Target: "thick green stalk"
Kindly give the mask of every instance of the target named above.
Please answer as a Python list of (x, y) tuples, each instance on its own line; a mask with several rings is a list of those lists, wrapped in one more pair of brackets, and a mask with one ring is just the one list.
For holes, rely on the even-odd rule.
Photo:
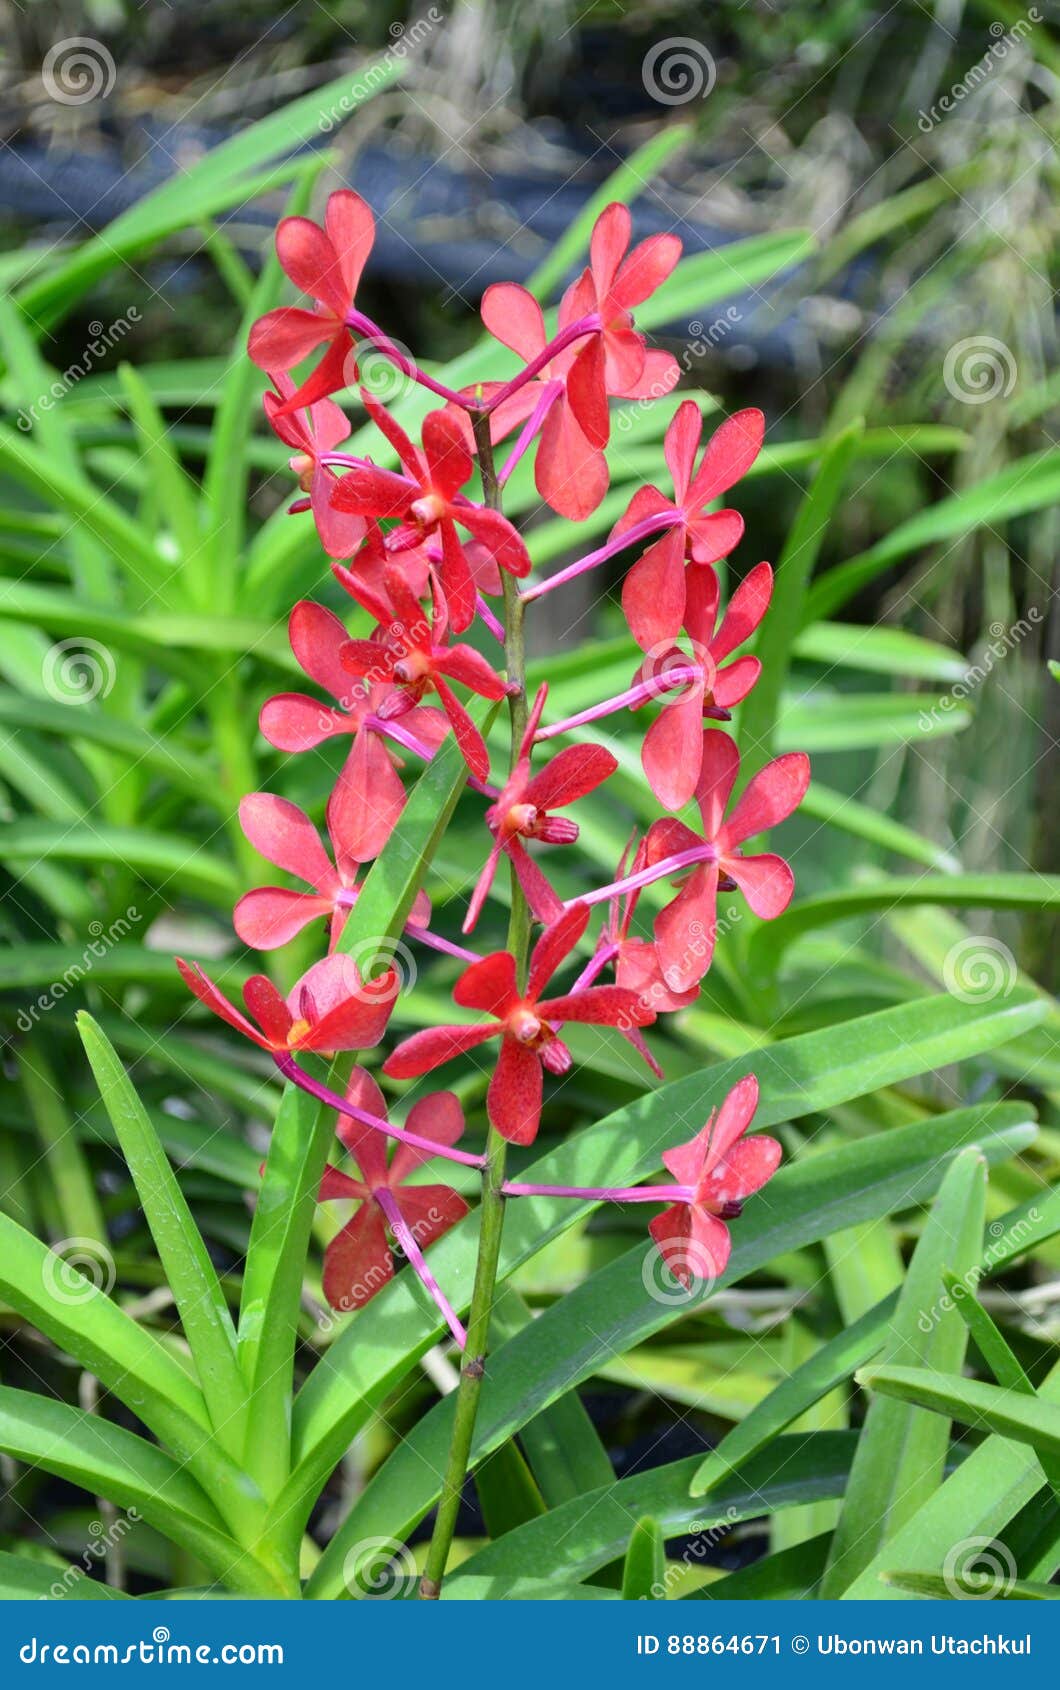
[[(505, 1206), (502, 1188), (505, 1176), (506, 1142), (492, 1125), (487, 1137), (487, 1162), (483, 1172), (478, 1255), (467, 1326), (467, 1342), (457, 1391), (451, 1440), (436, 1519), (420, 1589), (422, 1599), (439, 1598), (469, 1464), (483, 1378), (495, 1292)], [(510, 696), (511, 744), (510, 768), (515, 767), (527, 721), (523, 619), (524, 608), (512, 576), (502, 571), (505, 612), (505, 646), (507, 677), (518, 684), (518, 691)], [(515, 959), (518, 979), (525, 985), (530, 935), (530, 912), (513, 869), (508, 947)], [(488, 417), (472, 415), (486, 504), (494, 509), (500, 508), (500, 490), (494, 469)]]

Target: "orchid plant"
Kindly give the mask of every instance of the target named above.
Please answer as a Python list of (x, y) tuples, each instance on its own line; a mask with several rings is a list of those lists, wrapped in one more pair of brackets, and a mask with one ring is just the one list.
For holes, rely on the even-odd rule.
[[(209, 1009), (271, 1054), (282, 1076), (330, 1108), (350, 1169), (328, 1165), (318, 1195), (359, 1205), (325, 1252), (324, 1291), (337, 1311), (359, 1309), (391, 1278), (397, 1248), (443, 1316), (463, 1359), (446, 1477), (420, 1594), (436, 1599), (446, 1571), (484, 1377), (504, 1214), (510, 1200), (539, 1196), (665, 1206), (649, 1227), (665, 1267), (682, 1286), (714, 1282), (730, 1258), (730, 1224), (778, 1167), (778, 1141), (751, 1133), (758, 1083), (745, 1075), (690, 1142), (662, 1152), (672, 1184), (605, 1188), (518, 1183), (506, 1177), (507, 1146), (534, 1143), (544, 1106), (545, 1078), (567, 1075), (574, 1059), (561, 1034), (567, 1022), (617, 1028), (658, 1071), (643, 1036), (659, 1015), (692, 1002), (714, 954), (718, 891), (739, 888), (757, 916), (777, 917), (792, 899), (793, 877), (783, 858), (743, 847), (794, 812), (809, 785), (808, 758), (788, 753), (758, 771), (726, 821), (725, 808), (739, 776), (738, 748), (721, 726), (761, 671), (756, 658), (734, 656), (767, 611), (772, 572), (761, 563), (738, 589), (718, 626), (718, 564), (742, 537), (739, 513), (711, 508), (755, 460), (764, 436), (762, 413), (744, 410), (715, 431), (695, 468), (702, 421), (694, 403), (679, 406), (664, 442), (675, 498), (650, 485), (635, 493), (607, 543), (551, 577), (531, 584), (528, 549), (502, 510), (503, 487), (517, 461), (534, 450), (536, 486), (548, 506), (573, 522), (595, 511), (608, 487), (609, 399), (663, 397), (679, 379), (675, 359), (647, 346), (632, 313), (671, 273), (681, 253), (677, 237), (660, 234), (631, 247), (631, 214), (618, 202), (602, 211), (591, 234), (589, 265), (565, 292), (551, 339), (534, 298), (514, 284), (489, 288), (482, 306), (485, 326), (524, 360), (511, 379), (451, 390), (426, 375), (353, 302), (375, 236), (371, 210), (353, 191), (332, 193), (322, 228), (303, 216), (284, 219), (276, 235), (281, 267), (317, 308), (278, 307), (253, 325), (248, 350), (273, 383), (263, 405), (306, 495), (291, 510), (311, 514), (338, 581), (374, 626), (356, 639), (324, 605), (301, 601), (290, 615), (290, 645), (299, 664), (332, 702), (283, 693), (264, 704), (260, 729), (276, 747), (297, 754), (338, 733), (353, 741), (326, 808), (333, 861), (307, 815), (282, 797), (247, 794), (239, 815), (250, 844), (313, 891), (253, 887), (236, 904), (235, 928), (246, 944), (271, 951), (322, 918), (327, 955), (310, 967), (285, 1000), (265, 975), (246, 982), (244, 1015), (196, 964), (179, 963), (186, 984)], [(400, 985), (394, 970), (363, 974), (341, 948), (344, 921), (358, 898), (357, 873), (401, 829), (404, 791), (394, 757), (431, 761), (450, 732), (483, 807), (482, 864), (462, 926), (474, 931), (503, 855), (511, 867), (508, 946), (481, 956), (434, 934), (420, 893), (406, 930), (414, 942), (453, 949), (466, 964), (453, 987), (454, 1003), (487, 1019), (428, 1027), (393, 1045), (381, 1066), (390, 1080), (418, 1080), (471, 1051), (489, 1052), (488, 1138), (481, 1155), (456, 1148), (464, 1117), (452, 1092), (421, 1093), (402, 1129), (391, 1124), (375, 1081), (356, 1066), (341, 1095), (298, 1063), (302, 1052), (363, 1052), (381, 1044)], [(527, 698), (524, 623), (529, 604), (620, 554), (633, 559), (622, 596), (631, 631), (648, 658), (630, 690), (565, 721), (546, 721), (547, 687)], [(616, 879), (563, 902), (534, 852), (536, 845), (574, 845), (579, 826), (560, 811), (606, 783), (619, 765), (604, 745), (573, 741), (542, 762), (540, 744), (656, 696), (664, 707), (644, 738), (645, 776), (668, 813), (695, 799), (701, 831), (666, 813), (630, 844)], [(351, 431), (332, 395), (356, 379), (361, 336), (446, 403), (423, 418), (419, 443), (363, 388), (362, 403), (396, 469), (339, 449)], [(412, 1169), (433, 1158), (471, 1165), (481, 1176), (481, 1245), (466, 1329), (424, 1253), (468, 1208), (449, 1187), (405, 1184)], [(509, 766), (496, 774), (473, 705), (507, 700), (511, 729)], [(677, 891), (656, 916), (651, 939), (628, 935), (637, 892), (676, 876)], [(609, 913), (578, 969), (595, 907), (629, 896), (620, 927)], [(503, 648), (494, 662), (463, 640), (477, 625)], [(324, 354), (296, 387), (291, 371), (324, 344)], [(495, 451), (517, 427), (518, 438), (500, 467)], [(483, 598), (501, 594), (500, 616)]]
[[(654, 181), (692, 132), (672, 120), (624, 162), (528, 280), (487, 289), (475, 348), (423, 365), (379, 323), (371, 215), (346, 193), (310, 223), (323, 109), (352, 111), (397, 74), (390, 55), (221, 142), (84, 243), (12, 256), (12, 295), (0, 301), (0, 563), (4, 915), (0, 1248), (6, 1370), (0, 1388), (0, 1597), (248, 1596), (314, 1600), (439, 1591), (445, 1599), (762, 1597), (974, 1593), (950, 1552), (1000, 1540), (1029, 1596), (1058, 1568), (1047, 1420), (1058, 1386), (1030, 1303), (1057, 1264), (1055, 1006), (982, 921), (1043, 920), (1060, 902), (1058, 877), (982, 862), (954, 772), (1030, 814), (1031, 742), (963, 732), (1034, 660), (1021, 622), (992, 679), (916, 609), (919, 585), (1025, 548), (1057, 496), (1056, 450), (981, 460), (998, 411), (938, 403), (934, 293), (914, 287), (903, 307), (912, 391), (871, 338), (825, 372), (788, 436), (697, 391), (711, 309), (782, 277), (806, 297), (867, 242), (894, 250), (915, 211), (902, 193), (830, 236), (786, 228), (680, 257), (672, 235), (633, 245), (623, 200)], [(49, 361), (121, 282), (123, 301), (173, 236), (218, 266), (224, 353), (191, 312), (172, 313), (181, 361), (131, 341), (73, 387)], [(277, 251), (252, 272), (215, 221), (290, 183)], [(896, 791), (921, 764), (954, 798), (929, 823)], [(547, 628), (582, 616), (590, 587), (609, 599), (577, 650), (556, 651)], [(1021, 367), (1010, 445), (1049, 407)], [(746, 513), (776, 563), (729, 569)], [(801, 885), (762, 838), (806, 793), (786, 842)], [(672, 1460), (656, 1437), (676, 1412), (701, 1446)], [(999, 1324), (964, 1288), (1005, 1275)], [(681, 330), (683, 376), (644, 333)], [(897, 568), (902, 627), (872, 596)]]

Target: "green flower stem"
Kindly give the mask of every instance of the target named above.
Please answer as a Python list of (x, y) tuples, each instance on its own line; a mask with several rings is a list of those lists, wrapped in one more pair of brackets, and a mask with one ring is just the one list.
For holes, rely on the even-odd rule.
[[(438, 1599), (456, 1526), (458, 1511), (467, 1475), (486, 1361), (505, 1209), (503, 1189), (507, 1147), (505, 1141), (491, 1124), (488, 1135), (482, 1181), (479, 1247), (467, 1326), (467, 1342), (457, 1390), (451, 1439), (433, 1534), (419, 1590), (422, 1599)], [(518, 691), (510, 696), (511, 768), (515, 767), (527, 722), (523, 606), (513, 578), (502, 570), (505, 616), (505, 653), (508, 680), (517, 682)], [(517, 878), (513, 872), (508, 947), (515, 959), (518, 979), (525, 985), (530, 939), (530, 913)], [(471, 413), (486, 504), (495, 509), (500, 509), (500, 489), (494, 466), (488, 416)]]

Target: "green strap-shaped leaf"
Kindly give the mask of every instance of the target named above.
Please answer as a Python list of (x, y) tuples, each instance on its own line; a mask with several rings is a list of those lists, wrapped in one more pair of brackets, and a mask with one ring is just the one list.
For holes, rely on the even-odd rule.
[(87, 1242), (94, 1240), (101, 1246), (103, 1255), (107, 1254), (107, 1230), (94, 1185), (93, 1174), (81, 1144), (74, 1134), (63, 1091), (46, 1056), (43, 1036), (37, 1034), (19, 1047), (18, 1069), (23, 1091), (43, 1149), (49, 1178), (55, 1191), (66, 1236)]
[[(1043, 1472), (1037, 1455), (1030, 1448), (1008, 1436), (991, 1435), (975, 1448), (941, 1486), (891, 1539), (843, 1596), (849, 1599), (898, 1599), (903, 1593), (882, 1578), (885, 1573), (927, 1570), (942, 1573), (961, 1563), (964, 1550), (995, 1541), (1044, 1487)], [(1044, 1403), (1060, 1407), (1060, 1364), (1056, 1364), (1039, 1388), (1036, 1407)]]
[(157, 584), (167, 579), (171, 566), (164, 561), (143, 528), (91, 482), (23, 435), (0, 425), (0, 467), (49, 508), (63, 510), (114, 557), (127, 571), (136, 571), (141, 581)]
[[(707, 1493), (732, 1469), (744, 1463), (818, 1399), (844, 1381), (879, 1351), (886, 1339), (898, 1295), (896, 1290), (827, 1342), (749, 1411), (705, 1459), (693, 1482), (693, 1496)], [(1060, 1229), (1060, 1190), (1053, 1190), (1045, 1200), (1032, 1199), (999, 1219), (1000, 1233), (978, 1265), (976, 1278), (996, 1272), (1018, 1257), (1030, 1252)], [(989, 1112), (990, 1131), (997, 1132), (1004, 1124), (1017, 1125), (1026, 1115), (1019, 1105), (994, 1105)]]
[(480, 1505), (486, 1533), (490, 1538), (497, 1538), (528, 1520), (546, 1513), (546, 1505), (525, 1457), (515, 1440), (509, 1440), (492, 1453), (479, 1468), (473, 1478)]
[(127, 1593), (86, 1575), (80, 1567), (65, 1568), (0, 1550), (0, 1601), (48, 1599), (109, 1601), (134, 1600)]
[(951, 1417), (968, 1426), (987, 1429), (1053, 1457), (1060, 1456), (1060, 1407), (1042, 1398), (979, 1381), (914, 1366), (880, 1365), (860, 1370), (856, 1380), (867, 1389), (903, 1403), (918, 1405), (941, 1417)]
[(757, 928), (748, 947), (752, 966), (756, 972), (773, 972), (778, 957), (797, 937), (818, 927), (857, 916), (904, 905), (936, 904), (960, 907), (1028, 910), (1060, 907), (1060, 876), (1033, 874), (955, 875), (896, 877), (800, 901), (774, 920)]
[[(614, 1476), (611, 1462), (601, 1438), (576, 1392), (570, 1392), (559, 1398), (522, 1427), (519, 1440), (544, 1499), (550, 1508), (588, 1490), (611, 1484)], [(495, 1301), (491, 1329), (491, 1348), (495, 1348), (532, 1323), (532, 1311), (509, 1283), (499, 1287)]]
[(827, 1532), (765, 1557), (708, 1585), (688, 1592), (681, 1600), (729, 1601), (802, 1600), (813, 1596), (824, 1567), (831, 1534)]
[(824, 822), (854, 836), (929, 867), (949, 873), (960, 872), (960, 863), (951, 852), (885, 814), (815, 780), (812, 780), (800, 808), (801, 814)]
[(998, 1385), (1033, 1396), (1033, 1386), (1021, 1364), (992, 1318), (976, 1297), (966, 1278), (947, 1268), (941, 1274), (946, 1290)]
[(229, 862), (204, 850), (198, 840), (143, 827), (116, 827), (94, 823), (77, 825), (33, 820), (18, 820), (5, 824), (0, 849), (5, 860), (13, 862), (64, 861), (87, 864), (94, 868), (111, 863), (133, 869), (156, 884), (176, 885), (222, 905), (238, 895), (238, 881)]
[(106, 1036), (87, 1013), (80, 1012), (78, 1027), (92, 1070), (136, 1188), (181, 1319), (213, 1427), (220, 1444), (236, 1457), (242, 1453), (247, 1403), (245, 1383), (236, 1358), (235, 1333), (217, 1274), (158, 1136), (120, 1060)]
[(133, 1510), (175, 1543), (189, 1549), (232, 1588), (248, 1592), (282, 1594), (282, 1587), (230, 1536), (210, 1497), (189, 1475), (182, 1464), (137, 1435), (64, 1403), (29, 1392), (0, 1386), (0, 1449), (24, 1462), (56, 1474), (128, 1510)]
[(842, 692), (820, 686), (785, 699), (777, 724), (775, 750), (782, 752), (801, 749), (809, 753), (849, 750), (908, 743), (922, 744), (927, 738), (948, 736), (965, 730), (973, 718), (966, 703), (955, 703), (954, 694)]
[(622, 1600), (663, 1599), (665, 1592), (665, 1578), (666, 1568), (665, 1541), (660, 1524), (649, 1515), (637, 1520), (629, 1537), (623, 1564)]
[(120, 1400), (126, 1404), (195, 1476), (226, 1520), (250, 1527), (260, 1512), (262, 1497), (210, 1436), (211, 1424), (202, 1394), (188, 1373), (146, 1327), (131, 1318), (97, 1285), (6, 1215), (0, 1213), (0, 1298), (90, 1371)]
[[(822, 1588), (822, 1596), (835, 1597), (842, 1593), (872, 1559), (877, 1551), (942, 1483), (950, 1432), (948, 1420), (880, 1396), (871, 1402), (862, 1429)], [(954, 1260), (962, 1273), (974, 1271), (980, 1261), (985, 1213), (986, 1163), (976, 1149), (968, 1149), (956, 1159), (946, 1175), (921, 1234), (901, 1288), (885, 1351), (887, 1361), (902, 1357), (949, 1369), (961, 1367), (968, 1331), (943, 1293), (942, 1272), (946, 1261)]]
[(559, 1579), (583, 1579), (622, 1555), (629, 1541), (630, 1521), (650, 1514), (665, 1539), (688, 1534), (703, 1540), (705, 1550), (720, 1540), (726, 1528), (740, 1520), (837, 1496), (842, 1492), (855, 1442), (853, 1434), (831, 1432), (779, 1438), (773, 1449), (730, 1478), (706, 1506), (689, 1498), (688, 1486), (698, 1458), (693, 1457), (638, 1474), (564, 1505), (472, 1555), (452, 1578), (454, 1595), (461, 1577), (486, 1576), (522, 1577), (548, 1566)]
[[(171, 525), (183, 559), (192, 560), (202, 540), (196, 490), (175, 452), (162, 414), (142, 376), (132, 365), (123, 362), (117, 370), (128, 411), (133, 423), (140, 455), (166, 522)], [(187, 602), (187, 578), (178, 566), (172, 572), (163, 595), (166, 600)]]
[(850, 1378), (855, 1369), (877, 1352), (885, 1340), (888, 1316), (896, 1301), (896, 1293), (815, 1351), (729, 1431), (696, 1471), (692, 1485), (692, 1496), (702, 1496), (715, 1490), (728, 1474), (746, 1462), (831, 1390)]
[[(124, 754), (130, 762), (138, 763), (164, 776), (176, 787), (199, 800), (209, 798), (211, 785), (216, 785), (215, 774), (209, 762), (156, 738), (135, 724), (105, 713), (88, 704), (80, 705), (24, 698), (5, 689), (0, 694), (0, 725), (33, 732), (53, 732), (75, 742), (81, 739)], [(2, 617), (4, 587), (0, 582), (0, 613)]]
[(1060, 1586), (1008, 1577), (1003, 1565), (996, 1562), (990, 1567), (983, 1566), (977, 1573), (973, 1566), (967, 1570), (953, 1569), (948, 1577), (928, 1572), (905, 1571), (880, 1574), (883, 1582), (902, 1595), (911, 1595), (941, 1600), (973, 1598), (996, 1600), (1060, 1600)]

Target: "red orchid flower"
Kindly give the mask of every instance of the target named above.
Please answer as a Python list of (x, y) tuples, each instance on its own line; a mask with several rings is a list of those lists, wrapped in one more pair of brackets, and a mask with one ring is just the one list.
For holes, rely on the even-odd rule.
[(336, 953), (313, 964), (296, 984), (286, 1002), (270, 979), (260, 975), (249, 978), (242, 991), (249, 1019), (231, 1003), (198, 964), (175, 959), (182, 978), (193, 994), (219, 1017), (276, 1058), (288, 1058), (299, 1050), (322, 1053), (366, 1049), (380, 1043), (400, 985), (393, 968), (366, 982), (350, 957)]
[(675, 234), (652, 235), (629, 251), (633, 223), (627, 206), (616, 203), (607, 207), (597, 220), (590, 240), (590, 265), (570, 290), (568, 309), (573, 316), (599, 315), (602, 328), (580, 345), (567, 375), (567, 392), (572, 411), (588, 442), (601, 449), (609, 440), (608, 395), (628, 395), (644, 377), (647, 354), (644, 338), (633, 328), (632, 308), (647, 299), (668, 277), (681, 257), (682, 243)]
[(248, 351), (255, 364), (268, 372), (290, 370), (325, 342), (325, 354), (314, 372), (282, 402), (283, 413), (311, 404), (346, 385), (344, 366), (352, 340), (347, 322), (362, 272), (374, 242), (374, 220), (368, 205), (352, 190), (339, 190), (328, 197), (323, 228), (302, 216), (283, 218), (276, 231), (276, 250), (283, 271), (299, 290), (316, 300), (316, 310), (282, 306), (260, 317), (249, 332)]
[(566, 1073), (572, 1065), (571, 1053), (553, 1025), (567, 1021), (614, 1026), (651, 1024), (655, 1011), (644, 1006), (635, 993), (612, 985), (586, 987), (546, 999), (542, 995), (551, 978), (583, 936), (590, 915), (587, 906), (573, 906), (546, 928), (533, 949), (525, 993), (518, 990), (514, 957), (507, 951), (493, 953), (471, 965), (458, 980), (452, 996), (459, 1005), (488, 1013), (495, 1019), (484, 1025), (463, 1025), (424, 1029), (401, 1043), (385, 1061), (383, 1072), (401, 1080), (421, 1075), (493, 1038), (501, 1038), (500, 1056), (487, 1092), (487, 1110), (493, 1126), (510, 1142), (530, 1144), (537, 1134), (541, 1111), (544, 1067), (557, 1076)]
[(655, 485), (640, 489), (611, 533), (613, 539), (647, 519), (673, 517), (673, 521), (628, 572), (623, 586), (622, 605), (635, 640), (647, 651), (675, 638), (686, 620), (686, 559), (694, 565), (711, 564), (728, 555), (743, 536), (743, 519), (735, 510), (707, 511), (706, 507), (739, 480), (758, 456), (764, 435), (764, 416), (754, 408), (736, 413), (723, 423), (706, 444), (698, 471), (692, 474), (702, 431), (702, 418), (697, 404), (688, 400), (679, 407), (666, 433), (664, 452), (673, 479), (675, 499), (669, 501)]
[(351, 467), (342, 477), (333, 496), (336, 508), (366, 517), (399, 519), (399, 527), (386, 535), (386, 550), (396, 553), (419, 546), (436, 531), (442, 544), (439, 571), (454, 631), (463, 632), (475, 615), (475, 582), (456, 529), (457, 522), (479, 541), (499, 566), (519, 577), (527, 575), (532, 565), (520, 535), (502, 514), (464, 498), (459, 492), (472, 476), (474, 465), (458, 424), (447, 410), (430, 412), (422, 425), (422, 450), (414, 445), (402, 429), (370, 395), (361, 394), (366, 408), (397, 454), (405, 473), (384, 470), (368, 462)]
[(395, 618), (369, 639), (347, 640), (341, 651), (341, 662), (349, 674), (395, 684), (405, 697), (387, 697), (380, 707), (380, 718), (391, 721), (406, 707), (405, 699), (417, 705), (429, 689), (437, 694), (471, 774), (483, 781), (489, 774), (489, 756), (484, 740), (448, 683), (453, 679), (480, 696), (494, 701), (505, 697), (510, 689), (481, 654), (468, 645), (449, 646), (445, 593), (435, 591), (430, 621), (409, 590), (400, 571), (388, 565), (385, 584)]
[[(289, 618), (289, 636), (293, 653), (306, 674), (337, 701), (333, 707), (302, 693), (282, 693), (267, 700), (258, 719), (262, 734), (275, 748), (292, 753), (308, 750), (337, 735), (352, 734), (353, 743), (340, 780), (339, 802), (343, 811), (341, 826), (347, 852), (360, 863), (373, 859), (387, 841), (403, 809), (405, 794), (388, 741), (394, 738), (431, 756), (449, 729), (444, 715), (433, 707), (414, 709), (412, 700), (384, 679), (352, 679), (339, 657), (349, 642), (349, 633), (338, 617), (314, 601), (299, 601)], [(401, 714), (401, 730), (388, 727), (384, 711)]]
[[(609, 470), (603, 451), (586, 437), (575, 415), (567, 388), (567, 377), (578, 354), (578, 342), (561, 343), (566, 332), (574, 329), (583, 316), (576, 297), (577, 283), (567, 290), (559, 307), (557, 324), (559, 347), (549, 358), (542, 358), (549, 344), (541, 307), (529, 291), (515, 283), (492, 284), (484, 293), (481, 309), (482, 320), (492, 336), (535, 367), (538, 373), (508, 394), (508, 382), (488, 382), (464, 391), (488, 404), (502, 395), (490, 413), (491, 439), (494, 445), (537, 414), (542, 428), (535, 463), (535, 484), (540, 495), (558, 514), (579, 522), (596, 510), (609, 486)], [(679, 378), (677, 362), (666, 352), (647, 349), (640, 377), (630, 385), (611, 388), (612, 396), (622, 398), (661, 397), (671, 390)], [(465, 411), (452, 410), (470, 448), (474, 451), (474, 437)]]
[(463, 931), (472, 932), (491, 886), (501, 854), (509, 856), (534, 917), (546, 924), (561, 915), (563, 906), (536, 862), (529, 856), (523, 840), (536, 840), (551, 844), (569, 844), (578, 840), (578, 824), (551, 812), (591, 793), (618, 768), (617, 759), (603, 747), (588, 744), (566, 747), (535, 774), (531, 774), (531, 758), (534, 739), (547, 696), (547, 685), (540, 688), (524, 733), (517, 763), (494, 803), (486, 811), (486, 821), (495, 841), (472, 895)]
[(290, 508), (293, 513), (311, 508), (321, 543), (330, 557), (346, 558), (356, 551), (364, 536), (366, 525), (363, 519), (336, 511), (331, 498), (337, 484), (335, 472), (320, 461), (323, 455), (333, 451), (350, 433), (350, 425), (341, 409), (329, 399), (321, 399), (309, 407), (308, 412), (284, 410), (284, 402), (294, 394), (294, 384), (286, 375), (278, 373), (271, 376), (277, 391), (263, 394), (263, 406), (267, 418), (276, 435), (294, 451), (289, 463), (309, 501), (298, 500)]
[[(363, 859), (350, 844), (349, 829), (357, 808), (344, 799), (341, 780), (328, 799), (326, 821), (335, 856), (332, 862), (313, 823), (299, 807), (280, 797), (262, 791), (245, 796), (239, 804), (240, 824), (248, 840), (266, 859), (315, 888), (311, 893), (275, 887), (258, 887), (241, 896), (232, 914), (235, 931), (244, 944), (259, 950), (271, 950), (286, 944), (314, 920), (323, 917), (330, 921), (330, 949), (334, 948), (360, 890), (356, 876)], [(430, 905), (424, 893), (418, 893), (409, 920), (410, 927), (425, 927), (430, 921)]]
[(754, 1075), (739, 1080), (693, 1141), (663, 1153), (662, 1160), (683, 1193), (676, 1202), (649, 1223), (651, 1234), (672, 1275), (689, 1289), (695, 1281), (714, 1281), (724, 1272), (731, 1250), (731, 1238), (726, 1222), (739, 1217), (744, 1201), (768, 1181), (780, 1162), (782, 1151), (778, 1141), (763, 1135), (743, 1136), (757, 1108), (759, 1089)]
[[(545, 412), (535, 462), (535, 484), (540, 495), (557, 513), (579, 522), (597, 508), (608, 488), (609, 472), (604, 453), (589, 443), (572, 413), (564, 382), (577, 348), (569, 344), (542, 364), (538, 373), (490, 410), (491, 439), (495, 445), (536, 414), (539, 407)], [(548, 344), (543, 314), (535, 297), (517, 283), (491, 284), (483, 296), (481, 308), (482, 321), (494, 338), (518, 354), (528, 364), (539, 361)], [(466, 391), (481, 397), (487, 404), (509, 384), (489, 381)], [(453, 410), (470, 449), (474, 450), (474, 440), (467, 414)], [(560, 334), (574, 322), (565, 300), (560, 308), (558, 324)]]
[[(699, 984), (695, 984), (682, 991), (674, 990), (665, 979), (655, 943), (631, 931), (641, 890), (636, 888), (624, 895), (618, 894), (609, 902), (608, 915), (598, 941), (597, 956), (613, 964), (615, 983), (634, 992), (658, 1014), (677, 1012), (687, 1007), (700, 996)], [(631, 840), (619, 862), (616, 879), (621, 879), (628, 871), (634, 875), (647, 864), (645, 840), (633, 849)], [(638, 1029), (632, 1028), (624, 1033), (658, 1077), (661, 1072)]]
[(797, 808), (807, 789), (810, 773), (809, 759), (802, 753), (785, 753), (754, 775), (727, 821), (723, 816), (739, 772), (740, 757), (733, 739), (718, 729), (703, 731), (701, 767), (694, 795), (703, 822), (701, 835), (673, 816), (653, 822), (645, 841), (646, 865), (656, 867), (665, 860), (675, 871), (691, 867), (676, 897), (655, 918), (654, 935), (666, 982), (679, 992), (698, 982), (711, 966), (716, 930), (716, 902), (719, 889), (739, 887), (756, 916), (772, 920), (788, 906), (795, 886), (790, 865), (773, 853), (744, 856), (739, 848), (747, 840), (779, 824)]
[[(390, 1163), (381, 1132), (348, 1115), (338, 1115), (337, 1135), (358, 1164), (359, 1179), (329, 1164), (323, 1176), (319, 1200), (353, 1199), (360, 1207), (325, 1248), (323, 1264), (323, 1290), (329, 1304), (340, 1311), (356, 1309), (368, 1302), (394, 1275), (394, 1261), (387, 1235), (395, 1209), (423, 1251), (467, 1214), (469, 1206), (457, 1192), (444, 1185), (408, 1185), (408, 1177), (429, 1158), (429, 1152), (400, 1143)], [(461, 1137), (465, 1123), (460, 1105), (453, 1093), (440, 1092), (419, 1100), (408, 1113), (408, 1128), (442, 1146), (451, 1146)], [(346, 1088), (346, 1099), (352, 1106), (386, 1120), (386, 1105), (377, 1084), (365, 1070), (356, 1067)]]
[(716, 627), (719, 598), (718, 574), (708, 565), (690, 570), (686, 580), (685, 628), (692, 644), (690, 657), (676, 645), (645, 661), (634, 680), (654, 691), (665, 674), (687, 666), (695, 673), (693, 679), (678, 691), (665, 691), (662, 711), (648, 729), (642, 747), (642, 766), (655, 797), (668, 809), (680, 810), (691, 798), (700, 774), (704, 718), (728, 720), (732, 708), (748, 695), (762, 671), (758, 657), (744, 655), (723, 667), (724, 661), (753, 634), (767, 611), (772, 592), (773, 576), (769, 563), (759, 563), (735, 590), (720, 625)]

